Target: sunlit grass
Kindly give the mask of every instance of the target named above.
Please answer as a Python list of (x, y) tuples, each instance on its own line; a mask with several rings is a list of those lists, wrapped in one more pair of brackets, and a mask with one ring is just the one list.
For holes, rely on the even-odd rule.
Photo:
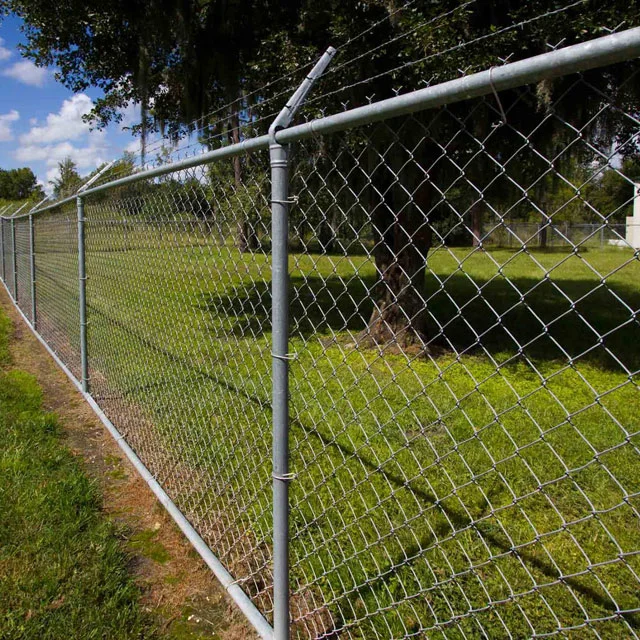
[[(291, 430), (293, 573), (296, 598), (328, 604), (332, 623), (324, 613), (308, 624), (324, 629), (349, 627), (353, 637), (395, 637), (427, 630), (430, 637), (527, 636), (575, 626), (574, 636), (621, 637), (640, 624), (635, 615), (616, 612), (639, 608), (637, 544), (639, 394), (635, 376), (640, 358), (640, 335), (634, 313), (640, 306), (640, 266), (632, 253), (620, 250), (546, 253), (485, 252), (440, 248), (430, 255), (426, 289), (431, 355), (358, 347), (357, 338), (371, 312), (376, 268), (367, 256), (291, 255)], [(270, 256), (239, 253), (229, 245), (175, 243), (171, 236), (162, 249), (152, 231), (129, 236), (127, 251), (105, 251), (112, 238), (97, 229), (88, 253), (89, 347), (93, 394), (125, 431), (177, 501), (201, 528), (227, 531), (211, 539), (217, 553), (242, 574), (253, 548), (270, 543)], [(71, 282), (60, 268), (48, 270), (52, 285), (39, 288), (40, 304), (45, 306)], [(192, 486), (193, 471), (205, 471), (207, 486)], [(248, 580), (245, 589), (261, 592), (265, 587)], [(238, 530), (250, 531), (251, 543)]]
[[(41, 390), (32, 375), (17, 370), (1, 370), (0, 375), (0, 574), (0, 638), (49, 640), (99, 638), (152, 638), (154, 632), (139, 603), (140, 593), (129, 572), (128, 561), (116, 528), (102, 513), (100, 496), (96, 486), (83, 472), (78, 462), (63, 444), (55, 416), (43, 411)], [(0, 313), (0, 364), (8, 365), (7, 342), (10, 325), (5, 315)]]

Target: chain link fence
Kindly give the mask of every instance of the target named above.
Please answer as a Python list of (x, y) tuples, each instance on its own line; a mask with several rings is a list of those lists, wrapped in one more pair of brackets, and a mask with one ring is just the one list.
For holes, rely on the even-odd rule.
[(589, 248), (600, 249), (611, 247), (627, 248), (626, 235), (626, 224), (604, 221), (600, 223), (586, 223), (566, 222), (548, 225), (528, 222), (506, 222), (497, 227), (491, 224), (483, 226), (482, 232), (478, 235), (478, 240), (472, 237), (472, 241), (477, 245), (481, 242), (486, 247), (515, 248), (523, 245), (540, 249), (555, 248), (569, 249), (579, 246), (585, 249)]
[[(60, 362), (88, 388), (87, 398), (132, 451), (153, 488), (188, 521), (182, 528), (215, 555), (216, 571), (263, 637), (306, 638), (638, 637), (640, 625), (640, 434), (638, 371), (640, 360), (640, 248), (626, 244), (623, 218), (633, 207), (632, 189), (624, 206), (607, 204), (598, 188), (607, 171), (632, 187), (621, 159), (638, 151), (638, 63), (638, 29), (602, 39), (605, 58), (578, 47), (571, 75), (559, 50), (545, 71), (531, 61), (521, 77), (509, 65), (483, 74), (476, 92), (472, 76), (360, 110), (337, 114), (192, 159), (94, 187), (80, 194), (80, 214), (73, 198), (1, 222), (3, 281), (16, 303)], [(272, 193), (268, 144), (292, 144), (287, 192)], [(273, 446), (288, 452), (289, 470), (273, 472), (272, 451), (274, 412), (288, 410), (289, 440)], [(272, 252), (288, 249), (288, 301), (273, 298)], [(289, 531), (273, 524), (272, 484), (289, 486)], [(272, 399), (272, 366), (290, 368), (289, 391)], [(274, 553), (288, 553), (286, 594), (274, 586)], [(287, 352), (273, 348), (274, 320), (288, 312)], [(286, 243), (273, 229), (289, 204)], [(283, 602), (292, 624), (270, 629)], [(541, 94), (540, 83), (554, 76), (554, 91)], [(81, 306), (86, 296), (86, 344), (81, 329)]]
[[(292, 493), (293, 571), (300, 581), (298, 623), (310, 637), (526, 637), (560, 633), (602, 637), (636, 636), (638, 620), (637, 503), (637, 361), (638, 253), (632, 247), (601, 249), (600, 236), (609, 226), (610, 211), (597, 211), (575, 183), (566, 197), (601, 222), (572, 228), (556, 243), (551, 221), (568, 203), (550, 190), (553, 181), (576, 179), (562, 173), (563, 156), (584, 151), (590, 172), (580, 180), (592, 181), (610, 156), (593, 149), (576, 150), (592, 114), (559, 117), (592, 89), (585, 78), (565, 78), (568, 89), (549, 109), (558, 121), (553, 124), (554, 159), (536, 135), (547, 112), (534, 122), (518, 120), (517, 103), (534, 98), (530, 87), (500, 98), (507, 117), (503, 123), (496, 99), (488, 98), (304, 141), (296, 147), (292, 183), (296, 197), (291, 275), (292, 425), (292, 467), (299, 471)], [(514, 227), (505, 216), (535, 211), (542, 222)], [(474, 244), (474, 217), (480, 209), (483, 232)], [(619, 113), (618, 126), (637, 122), (635, 114)], [(505, 250), (491, 240), (499, 234), (511, 239)], [(310, 613), (308, 593), (315, 595)]]

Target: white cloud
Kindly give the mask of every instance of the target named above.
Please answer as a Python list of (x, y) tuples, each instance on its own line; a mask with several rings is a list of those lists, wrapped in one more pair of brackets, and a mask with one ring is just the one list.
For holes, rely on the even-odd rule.
[(14, 155), (19, 162), (44, 162), (48, 168), (57, 168), (57, 164), (69, 156), (75, 162), (80, 172), (92, 169), (106, 161), (109, 152), (103, 135), (89, 138), (86, 145), (76, 146), (68, 141), (47, 145), (22, 145), (17, 148)]
[(76, 165), (80, 175), (85, 175), (108, 160), (108, 151), (106, 143), (102, 135), (88, 140), (85, 146), (76, 146), (67, 141), (55, 144), (42, 146), (33, 145), (22, 147), (16, 150), (15, 157), (19, 161), (28, 163), (39, 162), (44, 162), (47, 168), (45, 176), (41, 181), (45, 184), (45, 193), (51, 193), (52, 188), (49, 182), (59, 176), (59, 170), (58, 163), (70, 157)]
[(89, 133), (91, 127), (83, 121), (83, 116), (90, 112), (93, 106), (91, 99), (85, 94), (77, 94), (64, 101), (58, 113), (48, 113), (44, 126), (33, 126), (29, 132), (21, 136), (20, 142), (25, 145), (39, 145), (68, 140), (76, 140)]
[(50, 192), (49, 181), (59, 176), (58, 163), (67, 158), (72, 158), (82, 176), (107, 160), (109, 155), (105, 131), (91, 131), (89, 125), (81, 118), (90, 111), (93, 106), (91, 99), (84, 94), (77, 94), (63, 102), (58, 113), (49, 113), (43, 124), (34, 126), (26, 133), (20, 136), (20, 145), (14, 150), (14, 158), (20, 162), (29, 163), (44, 163), (47, 172), (42, 181), (47, 184), (45, 191)]
[(20, 116), (18, 110), (12, 110), (5, 114), (0, 114), (0, 142), (4, 142), (9, 141), (13, 139), (12, 123), (19, 120)]
[(59, 177), (59, 169), (57, 166), (48, 169), (45, 175), (45, 193), (49, 194), (53, 192), (53, 185), (49, 184)]
[(10, 58), (13, 54), (13, 52), (4, 46), (5, 42), (4, 38), (0, 38), (0, 61), (4, 61)]
[(128, 128), (140, 123), (141, 116), (140, 107), (140, 103), (132, 101), (125, 108), (120, 110), (120, 114), (122, 115), (122, 119), (120, 125), (121, 130)]
[(126, 145), (125, 150), (127, 152), (133, 153), (137, 155), (140, 155), (141, 151), (141, 143), (140, 139), (135, 139)]
[(38, 87), (42, 87), (49, 76), (49, 72), (46, 68), (38, 67), (32, 62), (28, 60), (23, 60), (15, 63), (6, 69), (2, 71), (2, 75), (12, 78), (24, 84)]

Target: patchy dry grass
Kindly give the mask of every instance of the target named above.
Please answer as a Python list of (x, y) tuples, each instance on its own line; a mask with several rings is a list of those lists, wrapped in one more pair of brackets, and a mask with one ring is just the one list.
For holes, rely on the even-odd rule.
[[(150, 618), (140, 609), (140, 592), (128, 568), (129, 562), (117, 529), (102, 513), (100, 492), (83, 471), (79, 462), (61, 442), (61, 432), (56, 416), (43, 410), (41, 390), (33, 376), (14, 369), (0, 372), (0, 514), (0, 638), (60, 639), (65, 638), (149, 638), (154, 634)], [(4, 364), (8, 364), (8, 336), (10, 325), (6, 316), (0, 315), (0, 356)]]

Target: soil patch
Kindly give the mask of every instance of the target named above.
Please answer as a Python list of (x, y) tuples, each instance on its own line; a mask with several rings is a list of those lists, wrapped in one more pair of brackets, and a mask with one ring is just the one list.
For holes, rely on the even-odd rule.
[(12, 367), (34, 374), (43, 390), (45, 409), (56, 413), (63, 428), (67, 445), (73, 453), (82, 459), (88, 475), (99, 483), (104, 497), (103, 507), (106, 514), (120, 524), (132, 558), (132, 570), (143, 592), (143, 605), (157, 616), (161, 636), (172, 638), (216, 637), (222, 640), (234, 640), (258, 638), (208, 568), (135, 470), (119, 447), (70, 381), (27, 327), (4, 290), (0, 289), (0, 303), (13, 324), (14, 330), (11, 345)]

